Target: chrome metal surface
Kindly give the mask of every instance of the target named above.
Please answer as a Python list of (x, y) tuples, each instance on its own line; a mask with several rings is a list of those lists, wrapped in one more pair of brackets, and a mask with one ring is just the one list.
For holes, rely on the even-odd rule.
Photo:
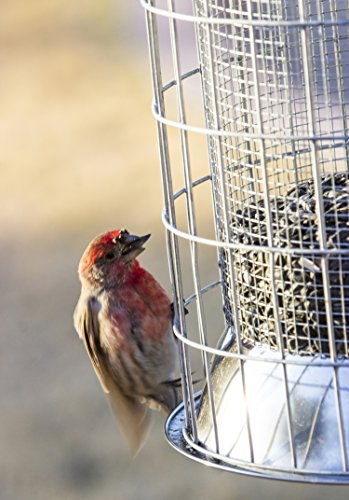
[[(319, 474), (303, 473), (296, 470), (291, 471), (287, 470), (286, 471), (269, 468), (259, 468), (248, 463), (242, 463), (230, 461), (225, 461), (224, 456), (216, 458), (207, 453), (204, 447), (199, 448), (188, 439), (186, 432), (181, 432), (185, 427), (185, 411), (182, 403), (171, 413), (167, 420), (165, 428), (166, 437), (173, 448), (188, 458), (192, 459), (206, 466), (218, 468), (228, 472), (234, 472), (239, 474), (267, 479), (273, 479), (297, 482), (314, 483), (319, 483)], [(345, 474), (325, 473), (321, 475), (321, 482), (325, 484), (349, 484), (349, 477)], [(195, 400), (198, 408), (200, 401), (200, 395), (197, 395)]]
[[(170, 415), (166, 432), (175, 446), (197, 460), (233, 471), (267, 477), (316, 482), (349, 483), (349, 73), (349, 0), (252, 0), (140, 0), (146, 12), (154, 96), (153, 113), (157, 124), (165, 206), (162, 219), (167, 230), (170, 274), (173, 287), (175, 309), (174, 332), (179, 341), (183, 389), (183, 406)], [(194, 396), (196, 379), (202, 379), (202, 397)]]

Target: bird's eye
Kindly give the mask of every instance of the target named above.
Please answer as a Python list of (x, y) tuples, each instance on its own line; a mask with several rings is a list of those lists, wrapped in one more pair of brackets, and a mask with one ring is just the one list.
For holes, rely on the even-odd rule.
[(129, 233), (126, 229), (122, 229), (120, 232), (119, 237), (121, 239), (129, 235)]
[(115, 243), (115, 244), (122, 240), (129, 235), (129, 232), (125, 229), (121, 229), (117, 237), (114, 238), (113, 243)]
[(113, 252), (108, 252), (107, 254), (106, 252), (105, 258), (109, 260), (112, 260), (115, 256)]

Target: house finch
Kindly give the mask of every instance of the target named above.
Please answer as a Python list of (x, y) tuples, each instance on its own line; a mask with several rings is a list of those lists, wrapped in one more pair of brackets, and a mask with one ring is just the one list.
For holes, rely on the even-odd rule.
[(169, 412), (180, 402), (180, 385), (174, 376), (177, 369), (178, 357), (177, 347), (172, 330), (172, 304), (166, 292), (151, 274), (142, 267), (136, 259), (144, 249), (144, 244), (151, 235), (139, 236), (132, 235), (126, 230), (114, 230), (98, 236), (89, 244), (79, 263), (79, 275), (81, 283), (81, 294), (74, 313), (74, 325), (84, 344), (102, 388), (107, 393), (122, 430), (126, 437), (133, 453), (137, 452), (145, 437), (148, 421), (148, 407)]

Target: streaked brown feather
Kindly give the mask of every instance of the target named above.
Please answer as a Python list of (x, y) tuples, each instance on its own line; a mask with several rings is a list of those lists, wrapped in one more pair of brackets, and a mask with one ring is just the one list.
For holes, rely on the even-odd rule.
[(148, 412), (148, 408), (140, 403), (135, 399), (124, 394), (117, 385), (110, 373), (108, 366), (108, 361), (102, 348), (100, 342), (100, 324), (98, 318), (98, 314), (100, 307), (98, 300), (92, 296), (86, 299), (81, 298), (75, 311), (74, 318), (75, 326), (83, 342), (96, 374), (104, 391), (108, 396), (110, 403), (133, 455), (137, 453), (145, 439), (149, 425)]

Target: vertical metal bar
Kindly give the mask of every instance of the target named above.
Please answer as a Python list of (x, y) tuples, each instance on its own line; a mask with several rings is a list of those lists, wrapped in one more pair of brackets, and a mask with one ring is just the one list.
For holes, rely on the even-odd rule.
[[(312, 62), (308, 27), (302, 25), (301, 30), (301, 38), (306, 104), (309, 135), (313, 138), (310, 142), (311, 152), (312, 173), (314, 182), (315, 199), (319, 225), (319, 245), (321, 250), (327, 250), (327, 245), (326, 226), (321, 184), (320, 167), (318, 157), (318, 139), (316, 136), (316, 126), (314, 114), (314, 99), (313, 92), (314, 88)], [(328, 264), (328, 255), (321, 257), (321, 262), (325, 307), (328, 333), (330, 357), (334, 363), (337, 359), (331, 299), (330, 282)], [(348, 462), (345, 441), (343, 420), (339, 387), (337, 366), (333, 365), (333, 379), (338, 428), (341, 452), (343, 471), (347, 471), (348, 467)], [(305, 0), (300, 0), (299, 5), (300, 21), (307, 21)]]
[[(331, 109), (329, 80), (330, 81), (329, 69), (326, 64), (325, 43), (325, 28), (323, 25), (319, 25), (319, 34), (320, 62), (322, 67), (325, 105), (325, 109), (331, 110), (331, 126), (334, 127), (334, 120), (333, 113)], [(337, 78), (339, 89), (341, 107), (340, 105), (343, 121), (343, 133), (346, 133), (347, 127), (345, 115), (344, 99), (342, 86), (343, 78), (341, 65), (341, 61), (337, 53), (340, 49), (339, 42), (337, 38), (339, 36), (338, 27), (333, 26), (332, 28), (335, 32), (335, 45), (336, 61), (335, 70), (338, 76)], [(341, 300), (342, 318), (343, 325), (342, 326), (345, 355), (348, 356), (348, 346), (346, 317), (345, 310), (346, 310), (343, 274), (343, 256), (338, 255), (339, 265), (338, 275), (339, 274)], [(335, 154), (333, 148), (329, 148), (330, 153), (329, 162), (331, 166), (331, 171), (336, 171), (337, 169)], [(321, 6), (321, 0), (317, 0), (317, 15), (319, 19), (324, 20), (323, 12)], [(332, 19), (335, 7), (334, 2), (331, 1), (331, 17)], [(347, 151), (347, 162), (349, 162), (349, 151)], [(346, 149), (348, 149), (349, 145), (348, 142)], [(333, 147), (335, 147), (336, 143), (333, 143)], [(337, 228), (338, 230), (338, 224), (336, 224)]]
[[(208, 115), (209, 115), (208, 109), (206, 92), (204, 86), (203, 79), (204, 81), (204, 74), (205, 64), (207, 65), (209, 61), (204, 62), (203, 52), (200, 48), (199, 45), (202, 35), (202, 27), (196, 21), (195, 26), (195, 34), (197, 42), (196, 45), (197, 55), (199, 63), (199, 67), (201, 76), (201, 89), (204, 103), (205, 111), (205, 122), (207, 130), (211, 127), (211, 122)], [(216, 191), (212, 185), (212, 177), (211, 158), (212, 138), (210, 135), (207, 142), (208, 150), (208, 156), (210, 160), (210, 168), (211, 184), (212, 188), (211, 190), (215, 228), (215, 236), (218, 241), (221, 231), (220, 223), (221, 224), (218, 212), (218, 199)], [(200, 15), (199, 3), (198, 0), (193, 2), (195, 15)], [(220, 249), (217, 248), (217, 255), (218, 261), (220, 256)], [(224, 306), (224, 299), (223, 304)]]
[[(260, 151), (263, 183), (265, 196), (265, 202), (268, 246), (273, 247), (274, 241), (271, 212), (269, 187), (267, 173), (267, 164), (265, 152), (265, 143), (264, 139), (260, 139)], [(255, 87), (255, 99), (258, 130), (259, 134), (263, 134), (264, 130), (261, 107), (260, 88), (258, 75), (256, 42), (254, 26), (250, 26), (251, 52), (252, 64)], [(282, 328), (279, 311), (279, 302), (275, 282), (275, 258), (274, 253), (269, 252), (269, 261), (271, 280), (271, 284), (274, 313), (276, 331), (279, 341), (279, 346), (281, 357), (283, 360), (285, 357), (282, 334)], [(288, 384), (286, 364), (282, 363), (287, 416), (289, 440), (290, 444), (290, 449), (293, 465), (296, 469), (297, 465), (297, 460), (294, 442), (292, 418), (291, 408)], [(251, 3), (247, 3), (248, 7), (249, 19), (252, 20), (252, 16)]]
[[(247, 44), (241, 38), (241, 32), (243, 32), (244, 28), (240, 26), (240, 36), (236, 42), (236, 52), (239, 54), (237, 58), (237, 65), (239, 68), (238, 75), (238, 79), (240, 82), (240, 105), (242, 112), (241, 120), (245, 125), (242, 130), (248, 134), (251, 130), (252, 119), (251, 100), (248, 98), (249, 94), (249, 87), (248, 78), (246, 74), (246, 67), (242, 55), (244, 52), (244, 43)], [(253, 156), (252, 151), (255, 155), (255, 141), (245, 136), (242, 140), (242, 150), (246, 151), (247, 155), (246, 154), (245, 164), (249, 165), (247, 169), (249, 174), (250, 180), (246, 185), (246, 189), (250, 189), (252, 193), (250, 201), (252, 205), (257, 203), (257, 193), (256, 174), (253, 170)]]
[[(189, 152), (188, 136), (186, 131), (180, 128), (180, 132), (182, 152), (182, 158), (186, 191), (187, 213), (189, 231), (191, 235), (197, 235), (196, 221), (192, 188), (192, 182)], [(182, 85), (180, 63), (178, 49), (178, 42), (177, 25), (175, 19), (169, 18), (170, 30), (170, 35), (175, 79), (176, 81), (177, 101), (180, 123), (186, 124), (185, 108)], [(199, 330), (201, 343), (206, 346), (208, 345), (206, 330), (206, 322), (204, 316), (204, 311), (201, 294), (201, 286), (199, 272), (197, 244), (190, 240), (193, 277), (196, 300)], [(202, 352), (210, 407), (211, 411), (216, 450), (217, 454), (219, 451), (219, 445), (218, 432), (214, 399), (208, 356), (207, 351)], [(174, 4), (173, 0), (168, 0), (168, 5), (171, 12), (174, 12)]]
[[(148, 9), (146, 12), (146, 20), (148, 36), (148, 41), (150, 56), (153, 91), (155, 104), (158, 108), (163, 116), (165, 116), (165, 105), (162, 92), (162, 80), (157, 27), (155, 17)], [(174, 203), (168, 142), (167, 130), (165, 125), (157, 121), (157, 127), (164, 198), (166, 214), (172, 227), (176, 227), (176, 219)], [(186, 326), (184, 306), (181, 300), (183, 296), (183, 285), (181, 275), (181, 271), (180, 258), (177, 237), (172, 233), (168, 237), (169, 245), (168, 250), (170, 265), (171, 280), (175, 297), (178, 298), (176, 310), (179, 317), (180, 330), (182, 335), (186, 336)], [(185, 423), (188, 428), (190, 419), (194, 442), (198, 440), (195, 416), (195, 404), (192, 383), (190, 361), (188, 353), (188, 348), (185, 344), (181, 342), (180, 347), (181, 372), (184, 404), (185, 408)], [(149, 0), (150, 5), (153, 5), (153, 0)]]
[[(242, 355), (243, 351), (238, 308), (238, 303), (235, 268), (234, 263), (234, 257), (232, 251), (226, 250), (228, 262), (228, 268), (231, 277), (232, 309), (234, 320), (234, 325), (237, 336), (237, 342), (238, 354)], [(224, 165), (222, 151), (222, 139), (216, 136), (216, 145), (217, 161), (219, 174), (219, 178), (222, 191), (222, 202), (223, 222), (225, 235), (225, 240), (228, 244), (230, 237), (229, 222), (229, 210), (227, 204), (227, 195), (224, 174)], [(249, 412), (247, 401), (246, 380), (245, 373), (244, 360), (239, 359), (242, 388), (245, 404), (245, 409), (247, 433), (250, 453), (250, 461), (254, 463), (254, 451)], [(217, 93), (216, 89), (217, 83), (213, 65), (211, 64), (212, 78), (212, 112), (213, 124), (214, 129), (219, 129), (219, 115), (217, 105)], [(209, 50), (209, 57), (210, 63), (214, 60), (212, 36), (209, 23), (205, 27)], [(207, 2), (205, 5), (205, 15), (208, 16), (207, 7)]]
[[(334, 70), (336, 74), (336, 79), (338, 91), (338, 95), (340, 110), (340, 114), (343, 130), (343, 134), (347, 134), (347, 140), (344, 141), (345, 158), (347, 171), (349, 171), (349, 133), (347, 115), (345, 105), (345, 99), (343, 85), (344, 81), (342, 64), (341, 47), (340, 41), (341, 41), (338, 25), (334, 24), (332, 28), (334, 43), (334, 51), (335, 61)], [(347, 329), (345, 295), (343, 275), (343, 256), (338, 256), (339, 264), (340, 291), (341, 292), (342, 326), (345, 355), (348, 356), (348, 344)], [(330, 0), (330, 6), (331, 20), (337, 21), (338, 19), (335, 0)], [(335, 152), (334, 166), (337, 171), (336, 154)], [(328, 90), (328, 83), (326, 78), (326, 90)], [(331, 154), (331, 163), (333, 163), (333, 159)], [(332, 113), (332, 127), (333, 125), (333, 115)], [(323, 44), (320, 44), (322, 48), (323, 52)], [(334, 142), (333, 147), (337, 146)], [(324, 29), (322, 29), (322, 33), (324, 33)], [(330, 109), (329, 105), (326, 109)]]
[[(286, 93), (287, 109), (287, 115), (289, 122), (289, 127), (290, 135), (293, 136), (295, 135), (295, 129), (293, 111), (292, 107), (292, 103), (293, 99), (291, 89), (292, 84), (292, 80), (290, 75), (291, 69), (291, 63), (287, 59), (287, 51), (284, 56), (283, 64), (285, 65), (285, 74), (287, 94)], [(294, 181), (295, 185), (298, 186), (299, 180), (296, 157), (296, 151), (295, 140), (293, 139), (289, 142), (291, 142), (291, 152)], [(290, 28), (283, 27), (282, 29), (281, 27), (282, 39), (286, 52), (287, 48), (288, 50), (289, 59), (291, 59), (290, 38), (291, 35)], [(288, 2), (286, 2), (285, 9), (287, 17), (287, 12)]]
[[(204, 30), (203, 26), (196, 22), (195, 25), (196, 42), (196, 47), (201, 77), (201, 87), (202, 95), (205, 111), (205, 120), (206, 128), (208, 129), (212, 128), (212, 118), (209, 106), (209, 100), (207, 96), (207, 91), (205, 88), (204, 81), (206, 78), (205, 72), (209, 66), (211, 70), (207, 72), (212, 74), (212, 60), (204, 57), (202, 47), (199, 46), (204, 35)], [(222, 232), (221, 216), (219, 212), (219, 208), (220, 204), (216, 186), (213, 185), (213, 179), (216, 175), (214, 171), (212, 152), (214, 148), (214, 138), (209, 134), (207, 142), (207, 152), (209, 160), (211, 183), (211, 196), (214, 219), (215, 233), (215, 237), (218, 242), (221, 238)], [(224, 274), (222, 269), (220, 269), (220, 276), (222, 305), (224, 311), (227, 304), (224, 294)], [(200, 16), (201, 14), (200, 8), (198, 0), (194, 0), (193, 4), (195, 15)], [(220, 262), (222, 253), (222, 249), (217, 247), (217, 262)]]
[[(335, 51), (334, 49), (335, 61), (334, 69), (336, 72), (336, 80), (338, 88), (338, 94), (341, 114), (343, 130), (343, 134), (348, 135), (349, 133), (347, 117), (345, 106), (345, 100), (343, 84), (344, 80), (343, 75), (342, 66), (341, 47), (340, 42), (341, 38), (339, 32), (338, 24), (333, 24), (332, 29), (333, 33), (334, 43)], [(337, 21), (338, 19), (336, 12), (336, 0), (330, 0), (330, 5), (331, 19)], [(346, 140), (345, 143), (346, 161), (346, 165), (348, 171), (349, 169), (349, 140)]]

